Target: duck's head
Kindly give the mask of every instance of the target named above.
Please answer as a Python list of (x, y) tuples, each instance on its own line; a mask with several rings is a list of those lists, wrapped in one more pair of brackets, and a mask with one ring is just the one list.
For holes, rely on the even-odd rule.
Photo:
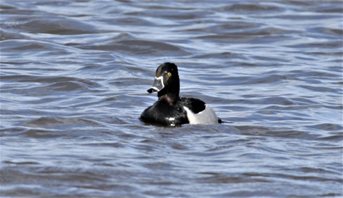
[(155, 79), (151, 88), (147, 90), (149, 93), (158, 92), (158, 97), (160, 97), (164, 95), (167, 95), (174, 98), (179, 98), (179, 94), (180, 86), (178, 71), (177, 66), (173, 63), (167, 62), (158, 66), (156, 70)]

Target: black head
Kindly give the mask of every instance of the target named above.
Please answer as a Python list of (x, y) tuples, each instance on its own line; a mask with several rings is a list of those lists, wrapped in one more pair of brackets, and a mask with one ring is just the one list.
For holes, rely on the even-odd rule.
[(173, 63), (167, 62), (158, 66), (156, 70), (155, 79), (153, 85), (150, 89), (146, 90), (150, 93), (154, 92), (158, 92), (158, 97), (165, 96), (163, 95), (167, 95), (170, 97), (174, 100), (179, 98), (180, 85), (178, 71), (177, 66)]

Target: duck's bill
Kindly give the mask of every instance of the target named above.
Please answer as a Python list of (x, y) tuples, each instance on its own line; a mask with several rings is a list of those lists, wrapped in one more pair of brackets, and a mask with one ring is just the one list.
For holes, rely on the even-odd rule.
[(157, 78), (156, 76), (155, 79), (151, 88), (146, 91), (149, 93), (158, 92), (164, 88), (163, 77), (164, 76), (161, 76)]

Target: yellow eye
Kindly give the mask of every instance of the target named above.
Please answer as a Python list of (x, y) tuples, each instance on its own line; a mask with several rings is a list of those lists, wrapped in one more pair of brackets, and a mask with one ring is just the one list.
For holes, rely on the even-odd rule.
[(169, 71), (167, 74), (168, 77), (171, 77), (172, 75)]

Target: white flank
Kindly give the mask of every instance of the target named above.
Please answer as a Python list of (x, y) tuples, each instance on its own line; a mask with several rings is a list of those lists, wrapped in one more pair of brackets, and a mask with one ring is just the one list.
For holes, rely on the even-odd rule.
[(190, 124), (218, 124), (218, 118), (215, 113), (211, 108), (206, 105), (204, 110), (196, 114), (191, 111), (188, 107), (184, 106), (183, 107), (187, 113), (187, 116)]

